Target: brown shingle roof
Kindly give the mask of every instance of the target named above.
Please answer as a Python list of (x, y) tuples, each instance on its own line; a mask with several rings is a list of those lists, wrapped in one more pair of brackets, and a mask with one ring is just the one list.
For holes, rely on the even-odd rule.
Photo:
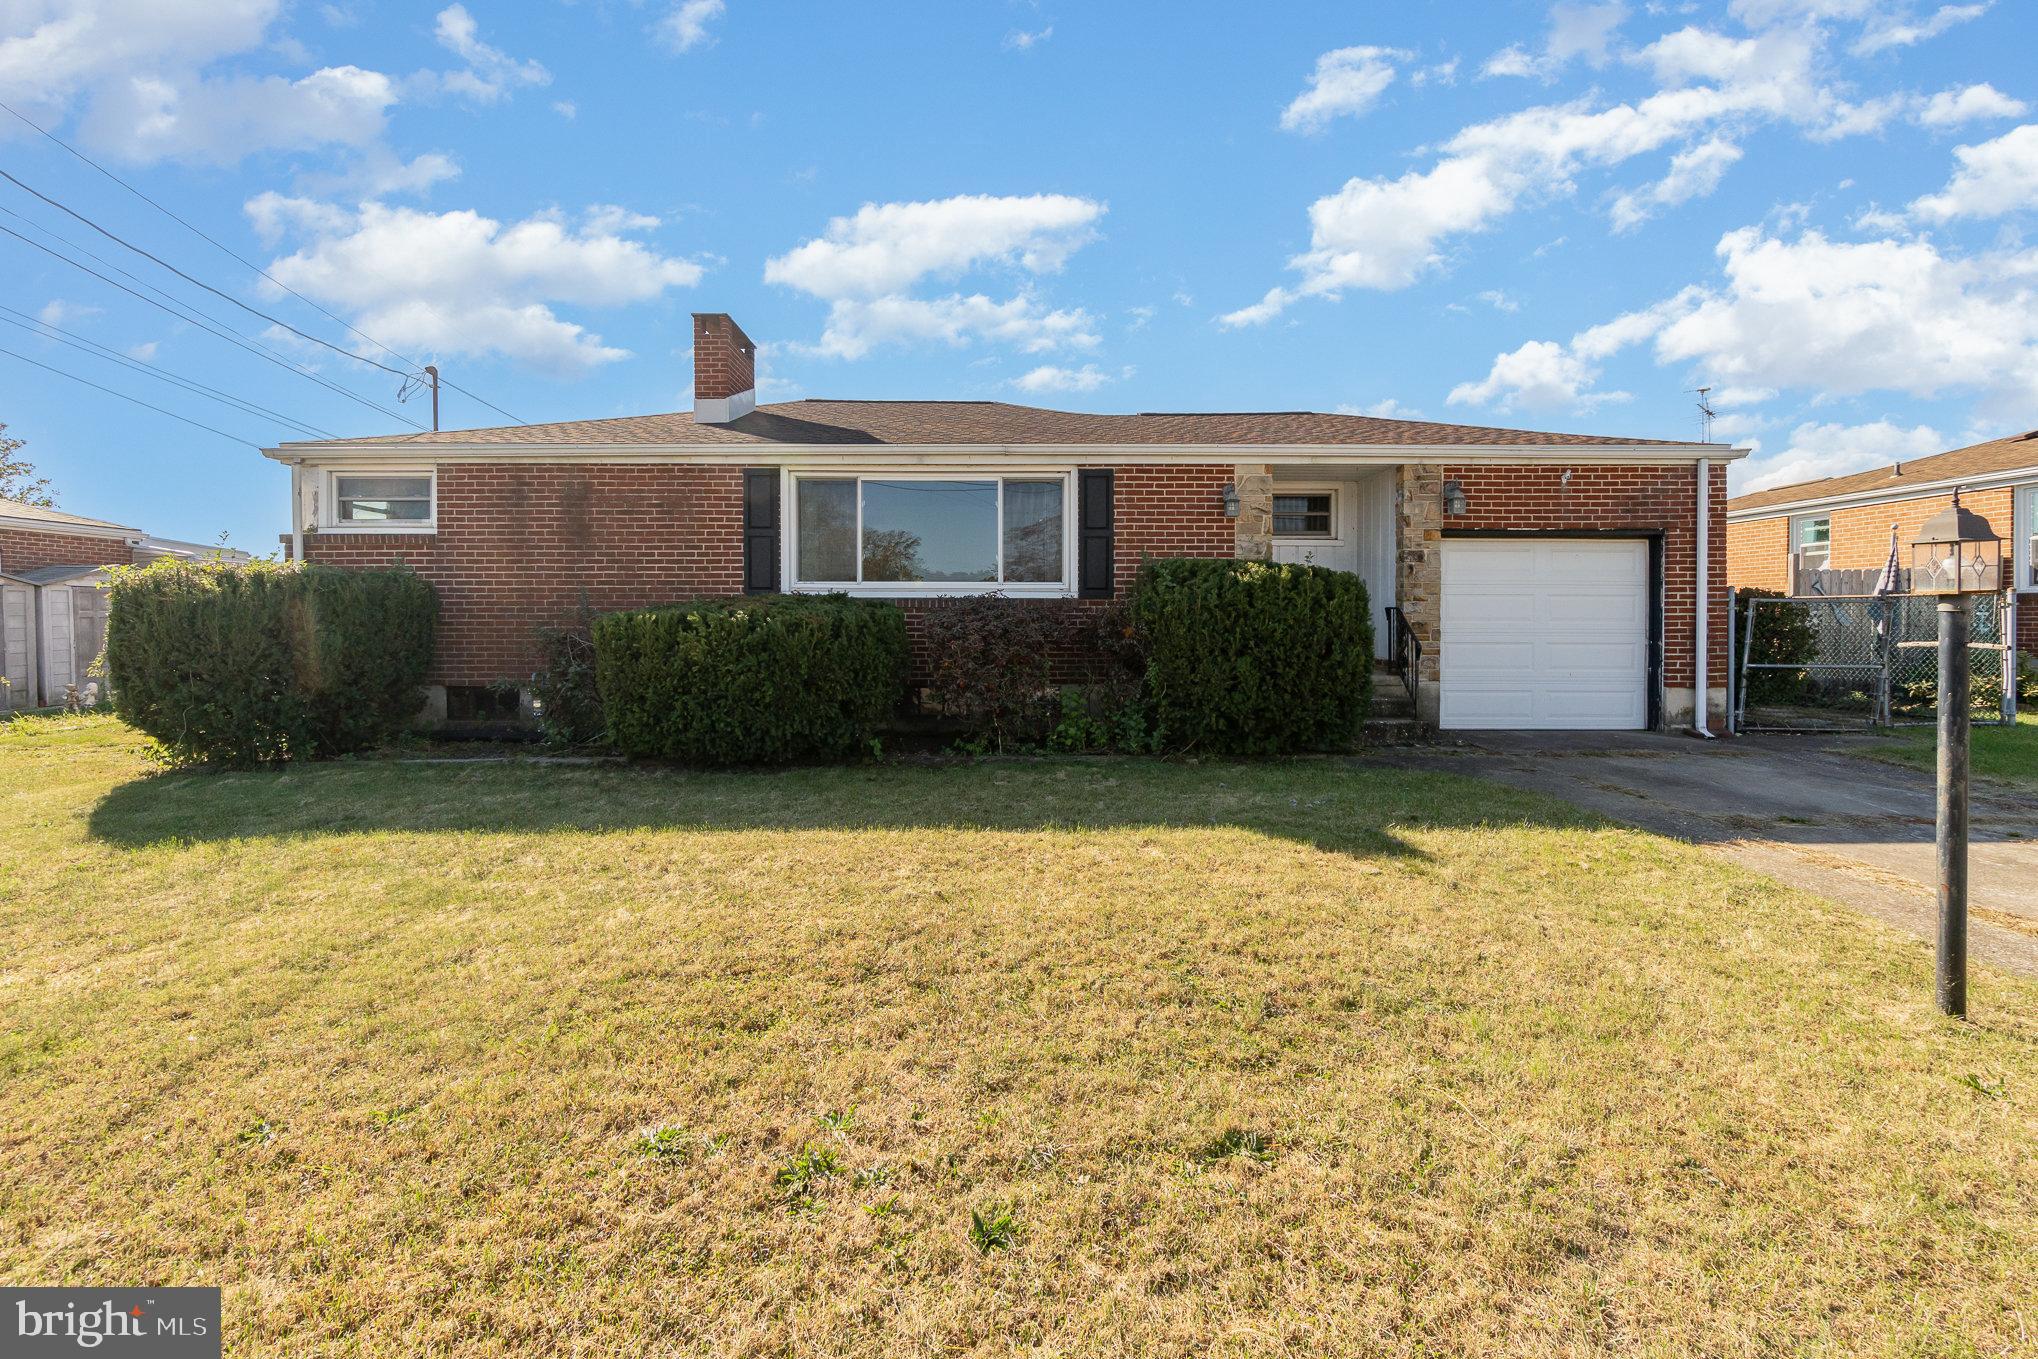
[[(342, 444), (443, 445), (808, 445), (1328, 445), (1683, 446), (1681, 441), (1614, 438), (1308, 412), (1084, 414), (991, 401), (864, 401), (812, 399), (766, 405), (726, 425), (696, 425), (690, 412), (329, 441)], [(315, 441), (288, 448), (318, 448)]]
[(1899, 492), (1914, 486), (2028, 470), (2038, 474), (2038, 430), (1855, 474), (1810, 481), (1747, 494), (1728, 501), (1729, 512), (1757, 509), (1771, 505), (1820, 500), (1877, 491)]

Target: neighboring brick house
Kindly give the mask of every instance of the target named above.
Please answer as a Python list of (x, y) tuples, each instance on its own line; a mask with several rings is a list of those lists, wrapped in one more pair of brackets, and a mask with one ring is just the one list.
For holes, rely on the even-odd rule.
[(1702, 683), (1714, 721), (1723, 714), (1726, 670), (1725, 464), (1743, 452), (1720, 445), (1541, 433), (1305, 412), (1081, 414), (984, 401), (755, 401), (753, 344), (726, 314), (694, 317), (695, 407), (687, 413), (279, 445), (264, 452), (292, 469), (292, 556), (359, 567), (406, 562), (438, 586), (443, 615), (433, 678), (440, 702), (467, 711), (490, 685), (526, 683), (539, 662), (540, 632), (590, 613), (702, 596), (831, 590), (900, 600), (912, 623), (954, 597), (996, 592), (1074, 614), (1124, 599), (1144, 559), (1171, 555), (1308, 560), (1361, 575), (1372, 595), (1380, 656), (1411, 639), (1419, 711), (1447, 727), (1686, 727)]
[(1889, 557), (1893, 529), (1907, 564), (1908, 546), (1926, 520), (1947, 508), (1957, 487), (1966, 506), (1985, 516), (2005, 541), (2005, 574), (2014, 573), (2018, 648), (2038, 658), (2038, 430), (1856, 474), (1770, 489), (1737, 497), (1727, 503), (1729, 579), (1734, 588), (1756, 588), (1796, 595), (1870, 594)]
[(189, 559), (211, 556), (246, 562), (246, 553), (155, 537), (133, 527), (0, 499), (0, 681), (0, 712), (64, 703), (67, 689), (92, 683), (92, 665), (104, 649), (106, 619), (105, 568), (146, 563), (165, 556)]

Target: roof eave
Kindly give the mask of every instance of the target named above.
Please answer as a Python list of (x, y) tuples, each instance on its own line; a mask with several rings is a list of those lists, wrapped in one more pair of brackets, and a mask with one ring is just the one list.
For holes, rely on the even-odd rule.
[(1746, 457), (1751, 449), (1705, 443), (1603, 444), (1115, 444), (979, 443), (963, 444), (833, 443), (809, 444), (716, 442), (647, 444), (347, 442), (287, 443), (261, 450), (265, 457), (282, 463), (393, 461), (513, 461), (655, 462), (678, 461), (743, 464), (794, 459), (805, 461), (960, 461), (988, 457), (1088, 460), (1092, 461), (1275, 462), (1314, 461), (1361, 463), (1492, 461), (1690, 462), (1702, 458), (1727, 462)]
[(1940, 478), (1897, 486), (1874, 487), (1845, 492), (1738, 507), (1729, 501), (1726, 514), (1730, 522), (1741, 522), (1816, 509), (1836, 509), (1906, 500), (1947, 493), (1955, 489), (1986, 490), (2038, 481), (2038, 462), (2028, 466), (1996, 472)]

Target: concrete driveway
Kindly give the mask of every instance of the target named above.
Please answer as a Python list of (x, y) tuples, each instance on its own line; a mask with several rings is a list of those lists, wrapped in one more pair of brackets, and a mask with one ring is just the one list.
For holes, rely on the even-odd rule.
[[(1688, 736), (1618, 733), (1468, 733), (1462, 742), (1382, 753), (1383, 762), (1471, 775), (1551, 795), (1637, 827), (1703, 844), (1754, 870), (1837, 901), (1929, 940), (1936, 929), (1935, 794), (1931, 775), (1852, 755), (1868, 738), (1753, 736), (1707, 743)], [(1971, 950), (1976, 959), (2038, 978), (2038, 796), (1978, 782), (1973, 789), (1970, 870)]]

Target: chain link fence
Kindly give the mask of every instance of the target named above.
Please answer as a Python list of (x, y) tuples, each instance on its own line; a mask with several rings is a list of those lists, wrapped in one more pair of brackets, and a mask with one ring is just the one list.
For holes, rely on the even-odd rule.
[[(1925, 724), (1935, 721), (1938, 684), (1938, 601), (1914, 596), (1781, 598), (1737, 590), (1733, 602), (1735, 657), (1734, 727), (1738, 731), (1832, 731)], [(2001, 596), (1976, 598), (1967, 653), (1973, 721), (1984, 726), (2015, 722), (2015, 651), (2007, 642), (2014, 616)]]

